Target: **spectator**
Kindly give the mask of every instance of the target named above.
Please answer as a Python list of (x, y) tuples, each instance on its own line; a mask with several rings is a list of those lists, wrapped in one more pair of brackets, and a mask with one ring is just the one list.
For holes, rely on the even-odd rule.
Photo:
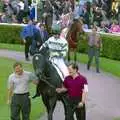
[(86, 120), (86, 112), (85, 107), (86, 99), (88, 91), (88, 84), (86, 78), (79, 73), (78, 70), (78, 65), (77, 65), (74, 63), (70, 64), (68, 67), (69, 73), (70, 75), (66, 77), (63, 83), (63, 87), (61, 88), (57, 88), (56, 90), (58, 93), (67, 92), (68, 96), (68, 101), (69, 105), (67, 109), (69, 110), (69, 120), (74, 120), (74, 111), (76, 114), (77, 120)]
[(100, 8), (96, 8), (96, 12), (95, 10), (94, 15), (93, 22), (97, 22), (97, 23), (99, 27), (101, 22), (103, 19), (103, 15), (102, 17), (101, 9)]
[(100, 28), (100, 32), (109, 32), (109, 30), (106, 25), (105, 21), (102, 21), (101, 24)]
[(21, 33), (21, 36), (25, 45), (25, 58), (28, 62), (29, 60), (29, 54), (28, 56), (29, 50), (31, 45), (33, 40), (34, 40), (34, 34), (36, 29), (34, 25), (33, 24), (32, 20), (29, 20), (28, 25), (24, 27)]
[(100, 72), (99, 69), (99, 59), (100, 51), (101, 43), (101, 39), (99, 34), (97, 34), (97, 28), (94, 26), (93, 25), (92, 31), (93, 32), (89, 34), (88, 39), (88, 60), (89, 58), (87, 65), (87, 69), (89, 70), (94, 56), (95, 56), (96, 68), (96, 72), (99, 73)]
[(44, 24), (40, 24), (40, 32), (43, 43), (47, 40), (48, 40), (48, 36), (49, 38), (48, 33), (46, 29)]
[(18, 5), (20, 8), (19, 14), (17, 16), (18, 22), (21, 23), (23, 22), (24, 12), (24, 2), (21, 0), (20, 0), (18, 4)]
[(84, 12), (83, 16), (84, 20), (84, 25), (85, 23), (88, 27), (89, 28), (90, 28), (90, 24), (89, 13), (86, 8), (84, 8)]
[(112, 33), (116, 32), (120, 32), (120, 27), (117, 22), (118, 21), (114, 21), (111, 26), (109, 32)]
[(15, 15), (12, 15), (12, 23), (18, 23), (18, 22)]

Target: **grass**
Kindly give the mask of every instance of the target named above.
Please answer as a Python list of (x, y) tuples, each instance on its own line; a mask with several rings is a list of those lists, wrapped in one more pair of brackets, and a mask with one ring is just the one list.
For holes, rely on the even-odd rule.
[[(100, 69), (106, 72), (108, 72), (118, 77), (120, 77), (120, 71), (119, 73), (120, 69), (120, 61), (117, 61), (105, 58), (101, 57), (100, 58)], [(82, 63), (86, 64), (88, 60), (88, 56), (86, 54), (78, 53), (77, 56), (77, 60), (81, 63)], [(94, 60), (93, 59), (93, 64), (91, 65), (95, 66)]]
[[(7, 82), (9, 74), (11, 74), (13, 70), (12, 67), (12, 66), (15, 61), (13, 60), (2, 58), (0, 58), (0, 84), (1, 85), (0, 90), (0, 120), (9, 120), (10, 118), (10, 106), (6, 104), (7, 98)], [(31, 100), (32, 105), (31, 109), (32, 107), (31, 114), (31, 120), (35, 120), (39, 119), (42, 114), (43, 114), (45, 110), (41, 100), (41, 98), (38, 98), (34, 100)], [(31, 64), (24, 64), (23, 62), (23, 67), (26, 69), (24, 70), (33, 71), (32, 66)], [(36, 86), (31, 84), (30, 87), (30, 91), (31, 95), (33, 95), (35, 91)]]
[[(119, 73), (120, 69), (120, 61), (111, 60), (106, 58), (102, 58), (101, 56), (100, 61), (100, 69), (101, 69), (106, 72), (108, 72), (118, 77), (120, 77), (120, 71)], [(17, 51), (24, 51), (24, 45), (9, 44), (0, 43), (0, 49), (5, 49)], [(81, 63), (82, 63), (86, 64), (88, 59), (87, 55), (85, 54), (78, 53), (77, 56), (77, 60)], [(93, 67), (95, 65), (93, 62)]]
[(10, 50), (19, 51), (23, 52), (24, 50), (24, 45), (16, 44), (10, 44), (0, 43), (0, 49), (6, 49)]
[(113, 120), (120, 120), (120, 118), (116, 118)]
[[(8, 120), (10, 115), (9, 111), (9, 107), (6, 103), (7, 86), (7, 80), (9, 75), (12, 71), (12, 64), (15, 62), (12, 60), (8, 59), (0, 58), (0, 67), (1, 71), (0, 78), (0, 85), (1, 83), (2, 87), (0, 87), (0, 94), (1, 92), (0, 97), (0, 120)], [(111, 60), (106, 58), (100, 58), (100, 68), (104, 71), (108, 72), (118, 77), (120, 77), (120, 61)], [(32, 105), (31, 120), (35, 120), (39, 118), (40, 118), (40, 117), (43, 113), (45, 110), (41, 101), (41, 99), (37, 98), (39, 99), (32, 100)], [(24, 51), (24, 46), (22, 45), (3, 44), (0, 43), (0, 49), (5, 49), (17, 51)], [(87, 55), (85, 54), (78, 53), (77, 58), (80, 63), (82, 63), (86, 64), (88, 59)], [(33, 65), (27, 64), (23, 64), (23, 65), (26, 70), (33, 71), (32, 66)], [(35, 90), (35, 86), (31, 85), (30, 87), (30, 91), (32, 95)], [(120, 120), (120, 118), (116, 118), (113, 120)], [(93, 62), (93, 66), (95, 65)]]

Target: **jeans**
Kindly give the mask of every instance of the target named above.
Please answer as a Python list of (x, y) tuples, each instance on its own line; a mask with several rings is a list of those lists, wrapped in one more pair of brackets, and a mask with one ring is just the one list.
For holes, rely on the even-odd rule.
[(91, 64), (94, 56), (95, 56), (96, 70), (98, 73), (99, 71), (99, 61), (100, 49), (98, 48), (89, 46), (88, 51), (88, 58), (89, 58), (88, 62), (87, 66), (88, 64), (88, 69), (90, 69)]

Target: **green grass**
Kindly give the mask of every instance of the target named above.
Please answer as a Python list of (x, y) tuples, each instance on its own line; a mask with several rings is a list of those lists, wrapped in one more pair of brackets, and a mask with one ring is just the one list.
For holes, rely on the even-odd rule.
[(120, 118), (116, 118), (113, 120), (120, 120)]
[[(7, 82), (9, 74), (11, 74), (13, 71), (12, 66), (15, 61), (9, 59), (1, 58), (0, 59), (0, 120), (9, 120), (10, 118), (10, 106), (6, 104), (7, 98)], [(34, 100), (31, 100), (32, 105), (31, 109), (32, 107), (31, 114), (31, 120), (36, 120), (44, 113), (45, 109), (42, 103), (41, 98), (38, 98)], [(23, 62), (23, 67), (26, 69), (24, 70), (33, 71), (32, 66), (31, 64), (24, 64)], [(30, 89), (30, 91), (31, 95), (35, 95), (34, 94), (36, 87), (34, 84), (33, 86), (31, 82)]]
[[(108, 72), (118, 77), (120, 77), (120, 71), (119, 73), (120, 69), (120, 61), (111, 60), (109, 59), (100, 57), (100, 69), (106, 72)], [(88, 60), (88, 56), (85, 54), (78, 53), (77, 56), (77, 60), (81, 63), (82, 63), (86, 64)], [(93, 62), (92, 65), (95, 66), (95, 61), (93, 58)]]
[(24, 45), (16, 44), (10, 44), (0, 43), (0, 49), (6, 49), (10, 50), (19, 51), (23, 52), (24, 50)]
[[(100, 58), (100, 69), (101, 69), (106, 72), (108, 72), (118, 77), (120, 77), (120, 71), (119, 73), (120, 69), (120, 61), (111, 60), (106, 58)], [(6, 44), (0, 43), (0, 49), (5, 49), (17, 51), (24, 51), (24, 45), (9, 44)], [(77, 56), (79, 62), (82, 63), (86, 64), (88, 59), (87, 55), (85, 54), (78, 53)], [(92, 65), (94, 66), (94, 64), (95, 66), (94, 61)]]

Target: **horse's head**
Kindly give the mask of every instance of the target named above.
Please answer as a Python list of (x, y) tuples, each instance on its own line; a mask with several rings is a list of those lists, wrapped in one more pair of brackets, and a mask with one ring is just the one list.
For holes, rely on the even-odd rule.
[(41, 77), (43, 73), (45, 73), (47, 67), (49, 56), (49, 49), (46, 47), (47, 48), (43, 47), (39, 52), (39, 53), (34, 55), (33, 57), (33, 61), (31, 62), (33, 62), (33, 66), (36, 74), (37, 76)]
[(32, 60), (33, 64), (33, 67), (37, 76), (39, 77), (40, 80), (46, 68), (47, 62), (45, 61), (47, 61), (45, 56), (42, 54), (35, 54), (33, 57), (33, 62)]

